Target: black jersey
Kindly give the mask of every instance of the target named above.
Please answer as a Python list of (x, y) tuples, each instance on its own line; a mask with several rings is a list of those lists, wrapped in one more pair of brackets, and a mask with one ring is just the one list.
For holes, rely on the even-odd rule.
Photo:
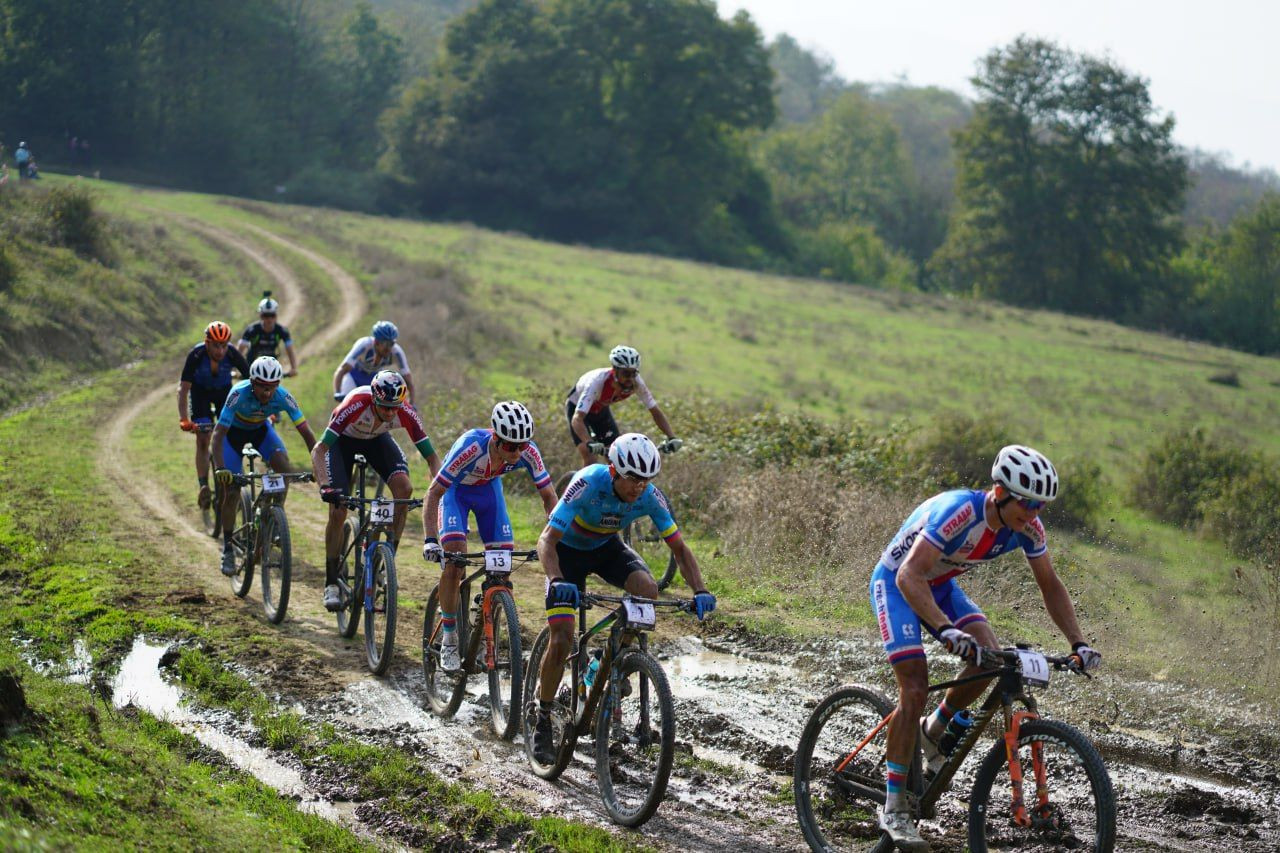
[(213, 373), (211, 361), (207, 353), (205, 344), (201, 343), (192, 348), (187, 357), (181, 376), (181, 381), (190, 382), (194, 387), (207, 389), (230, 388), (232, 384), (231, 371), (233, 367), (243, 379), (249, 376), (249, 362), (235, 347), (227, 347), (226, 355), (219, 364), (217, 373)]
[(261, 321), (252, 324), (245, 330), (240, 339), (239, 344), (248, 344), (247, 360), (251, 362), (261, 356), (267, 356), (278, 357), (278, 350), (281, 344), (291, 344), (291, 333), (282, 325), (277, 323), (269, 333), (263, 329)]

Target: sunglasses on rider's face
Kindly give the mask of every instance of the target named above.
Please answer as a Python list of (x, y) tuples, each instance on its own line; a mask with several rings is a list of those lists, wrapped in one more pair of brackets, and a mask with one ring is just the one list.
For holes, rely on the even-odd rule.
[(250, 382), (255, 389), (268, 390), (273, 390), (280, 384), (277, 382), (265, 382), (255, 379)]
[(638, 373), (638, 370), (633, 368), (615, 368), (614, 371), (616, 376), (622, 378), (631, 379), (636, 377)]
[(640, 485), (646, 485), (650, 482), (650, 478), (644, 478), (629, 474), (621, 474), (620, 476), (630, 482)]
[(510, 442), (499, 438), (499, 444), (502, 449), (508, 452), (521, 452), (528, 446), (529, 442)]
[(1037, 500), (1022, 498), (1016, 500), (1017, 505), (1023, 509), (1030, 511), (1038, 510), (1043, 508), (1047, 502), (1042, 500)]
[(265, 312), (260, 314), (260, 317), (264, 319), (267, 318), (275, 319), (277, 316), (277, 314), (273, 312)]

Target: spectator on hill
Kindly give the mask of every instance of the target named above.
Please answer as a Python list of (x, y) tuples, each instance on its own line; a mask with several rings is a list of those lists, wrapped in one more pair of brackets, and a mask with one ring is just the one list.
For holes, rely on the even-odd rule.
[(18, 169), (20, 179), (25, 179), (29, 177), (28, 170), (28, 165), (32, 159), (31, 152), (27, 147), (26, 141), (21, 141), (15, 155), (15, 163)]

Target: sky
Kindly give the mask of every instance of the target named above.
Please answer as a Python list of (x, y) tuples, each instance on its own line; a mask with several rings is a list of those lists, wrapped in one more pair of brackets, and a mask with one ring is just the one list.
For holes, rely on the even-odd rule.
[(1155, 108), (1176, 118), (1175, 139), (1183, 145), (1228, 154), (1235, 165), (1280, 170), (1280, 4), (1267, 2), (1154, 0), (970, 0), (966, 1), (883, 0), (860, 4), (847, 0), (718, 0), (720, 13), (727, 17), (745, 8), (770, 40), (786, 32), (806, 48), (832, 59), (841, 78), (858, 82), (889, 82), (904, 78), (913, 85), (937, 85), (973, 97), (970, 83), (980, 57), (1024, 34), (1046, 38), (1074, 51), (1110, 57), (1129, 73), (1146, 78)]

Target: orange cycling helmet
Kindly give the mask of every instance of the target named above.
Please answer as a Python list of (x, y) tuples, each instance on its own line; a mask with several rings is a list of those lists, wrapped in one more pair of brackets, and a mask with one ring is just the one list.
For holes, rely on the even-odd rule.
[(207, 341), (217, 343), (228, 343), (231, 338), (231, 329), (228, 324), (220, 321), (214, 321), (207, 326), (205, 332), (205, 337)]

